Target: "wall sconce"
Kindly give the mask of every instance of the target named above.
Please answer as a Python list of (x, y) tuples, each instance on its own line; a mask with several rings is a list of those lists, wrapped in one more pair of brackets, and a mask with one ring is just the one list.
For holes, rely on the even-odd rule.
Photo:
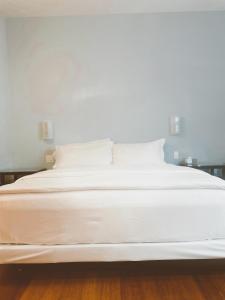
[(181, 130), (180, 126), (181, 124), (180, 125), (181, 121), (181, 118), (178, 116), (171, 116), (170, 119), (170, 135), (179, 135)]
[(41, 127), (41, 136), (42, 140), (48, 141), (49, 140), (53, 140), (54, 138), (54, 132), (53, 125), (51, 121), (44, 121), (40, 123)]

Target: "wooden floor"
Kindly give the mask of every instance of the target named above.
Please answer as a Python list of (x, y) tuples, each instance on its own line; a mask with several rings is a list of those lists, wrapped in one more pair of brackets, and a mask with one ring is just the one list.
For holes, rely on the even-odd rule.
[(14, 266), (0, 265), (0, 300), (38, 300), (42, 299), (47, 300), (60, 300), (64, 299), (85, 300), (162, 300), (221, 300), (225, 299), (225, 260), (219, 261), (211, 261), (159, 262), (117, 263), (94, 263), (90, 264), (82, 263), (47, 265), (30, 265)]

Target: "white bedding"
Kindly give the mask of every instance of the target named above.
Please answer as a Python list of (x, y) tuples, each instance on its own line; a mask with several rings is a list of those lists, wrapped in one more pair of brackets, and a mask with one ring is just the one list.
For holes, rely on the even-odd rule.
[(122, 166), (88, 167), (84, 167), (73, 169), (59, 169), (46, 171), (23, 177), (13, 184), (7, 185), (0, 188), (0, 194), (12, 194), (60, 192), (96, 190), (167, 190), (202, 189), (225, 190), (225, 182), (217, 177), (213, 177), (204, 172), (186, 167), (180, 167), (164, 163), (157, 165), (141, 166)]
[(204, 259), (217, 259), (224, 258), (225, 240), (212, 240), (208, 241), (186, 242), (162, 243), (137, 243), (103, 244), (87, 244), (65, 245), (0, 245), (0, 263), (8, 264), (15, 263), (47, 263), (70, 262), (96, 262), (131, 261), (164, 260)]
[(51, 170), (22, 178), (15, 183), (0, 188), (0, 243), (6, 244), (59, 245), (94, 244), (153, 243), (187, 242), (225, 239), (225, 182), (200, 171), (183, 167), (179, 167), (163, 164), (159, 166), (140, 168), (116, 168), (110, 167), (101, 169), (87, 168), (72, 170)]

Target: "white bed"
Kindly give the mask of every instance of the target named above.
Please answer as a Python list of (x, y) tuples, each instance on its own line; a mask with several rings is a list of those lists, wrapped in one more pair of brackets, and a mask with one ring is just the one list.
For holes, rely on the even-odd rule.
[(0, 263), (29, 263), (87, 261), (118, 261), (141, 260), (188, 259), (225, 258), (225, 181), (196, 170), (184, 167), (178, 167), (166, 164), (156, 166), (140, 167), (84, 167), (71, 170), (52, 170), (25, 177), (10, 185), (0, 187)]

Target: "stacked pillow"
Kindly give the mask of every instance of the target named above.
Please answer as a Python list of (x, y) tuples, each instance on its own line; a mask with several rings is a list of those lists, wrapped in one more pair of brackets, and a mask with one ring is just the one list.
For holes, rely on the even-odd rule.
[(55, 162), (54, 168), (58, 169), (69, 168), (73, 168), (81, 166), (99, 166), (120, 165), (124, 166), (133, 165), (145, 165), (160, 164), (164, 163), (164, 149), (165, 139), (162, 139), (151, 142), (146, 143), (124, 144), (115, 144), (109, 139), (104, 139), (85, 143), (79, 143), (57, 146), (54, 154)]

